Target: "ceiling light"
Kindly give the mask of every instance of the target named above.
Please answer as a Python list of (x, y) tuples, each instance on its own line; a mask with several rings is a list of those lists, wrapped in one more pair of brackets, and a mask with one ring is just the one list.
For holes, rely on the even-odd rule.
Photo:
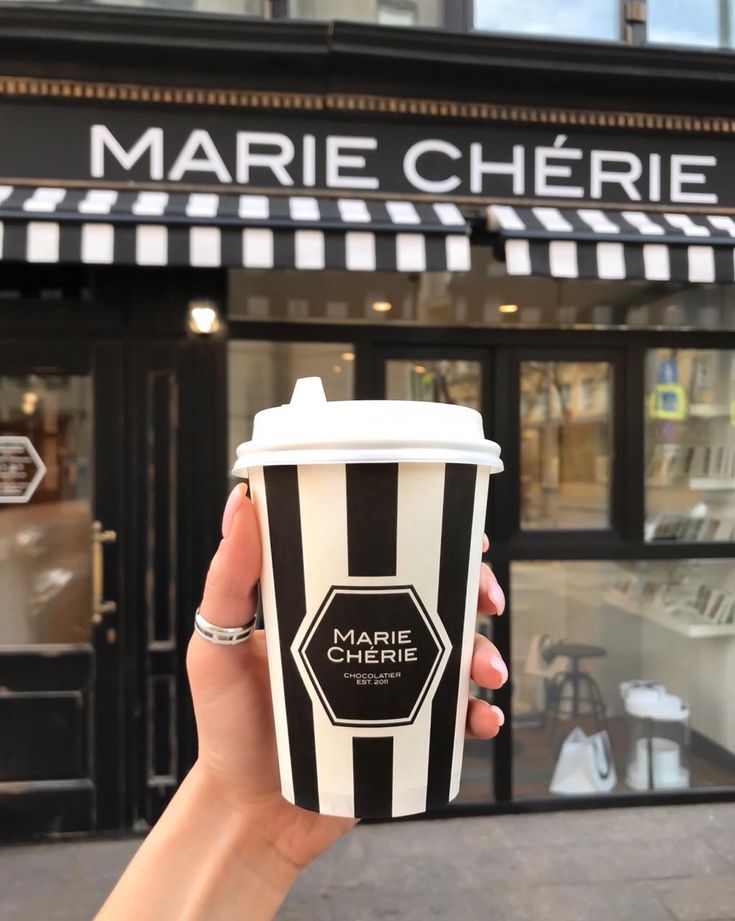
[(348, 362), (355, 360), (355, 353), (350, 351), (346, 351), (341, 353), (341, 359)]
[(190, 301), (189, 308), (188, 324), (191, 331), (199, 335), (210, 335), (216, 332), (220, 326), (220, 320), (216, 304), (212, 301), (204, 300)]
[(501, 304), (497, 307), (499, 312), (505, 314), (510, 314), (518, 312), (519, 308), (518, 304)]
[(418, 364), (414, 366), (414, 371), (419, 374), (423, 374), (426, 373), (427, 369), (425, 366)]
[(392, 305), (389, 301), (383, 300), (377, 300), (372, 302), (371, 306), (372, 310), (376, 312), (383, 313), (390, 311), (392, 309)]
[(343, 369), (342, 369), (341, 365), (337, 364), (335, 364), (332, 369), (335, 374), (337, 374), (341, 373)]
[(37, 408), (39, 401), (39, 394), (29, 391), (22, 395), (21, 411), (26, 415), (33, 415)]

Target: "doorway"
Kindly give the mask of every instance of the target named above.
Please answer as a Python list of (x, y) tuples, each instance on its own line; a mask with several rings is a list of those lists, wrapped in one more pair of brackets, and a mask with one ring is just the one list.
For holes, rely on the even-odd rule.
[(39, 340), (0, 345), (0, 596), (3, 600), (0, 622), (0, 724), (4, 740), (0, 750), (0, 836), (88, 831), (121, 824), (123, 783), (120, 667), (122, 504), (124, 500), (122, 473), (123, 364), (121, 347), (114, 344), (55, 343)]

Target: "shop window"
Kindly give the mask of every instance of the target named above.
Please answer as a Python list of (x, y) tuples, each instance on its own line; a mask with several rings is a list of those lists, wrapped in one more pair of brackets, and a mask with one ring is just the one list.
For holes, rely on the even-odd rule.
[(621, 17), (619, 0), (575, 0), (563, 3), (550, 3), (545, 0), (515, 0), (514, 4), (502, 0), (474, 0), (474, 28), (478, 31), (509, 33), (520, 33), (562, 38), (580, 38), (617, 41), (621, 39)]
[(354, 347), (349, 343), (325, 343), (253, 340), (230, 340), (228, 344), (228, 427), (229, 445), (228, 462), (234, 462), (237, 445), (251, 437), (253, 420), (256, 413), (263, 409), (289, 402), (295, 381), (300, 377), (319, 376), (323, 381), (327, 398), (331, 400), (348, 400), (353, 398)]
[(81, 375), (36, 374), (17, 376), (0, 375), (0, 435), (27, 438), (47, 468), (27, 503), (13, 500), (15, 442), (10, 442), (0, 462), (4, 501), (0, 505), (0, 596), (3, 600), (3, 614), (0, 620), (0, 645), (21, 646), (52, 643), (87, 643), (90, 638), (90, 555), (92, 475), (92, 398), (90, 377)]
[(613, 371), (610, 363), (589, 361), (569, 362), (526, 361), (521, 364), (521, 520), (524, 529), (598, 529), (608, 527), (610, 522), (610, 499), (612, 396)]
[(715, 541), (735, 539), (735, 352), (715, 350), (683, 350), (659, 349), (648, 352), (646, 371), (646, 516), (645, 537), (652, 541)]
[(727, 36), (722, 36), (722, 30), (725, 26), (726, 16), (721, 16), (725, 4), (720, 0), (648, 0), (648, 41), (654, 43), (695, 46), (716, 47), (722, 44), (727, 44)]
[(675, 283), (639, 280), (561, 279), (542, 277), (507, 276), (504, 264), (495, 258), (489, 246), (472, 246), (471, 271), (418, 273), (338, 271), (266, 271), (234, 269), (229, 272), (229, 315), (231, 319), (347, 323), (379, 325), (455, 326), (509, 328), (606, 327), (729, 329), (735, 328), (735, 289), (732, 285)]
[(390, 26), (440, 26), (443, 20), (442, 9), (442, 0), (291, 0), (290, 7), (291, 18), (326, 20), (349, 20), (378, 23)]
[(479, 411), (481, 404), (481, 366), (479, 362), (463, 360), (405, 360), (391, 359), (386, 361), (386, 398), (393, 400), (419, 400), (449, 403), (468, 406)]
[(650, 789), (679, 790), (735, 784), (735, 723), (727, 692), (735, 654), (735, 572), (729, 560), (678, 560), (635, 562), (515, 562), (511, 568), (512, 651), (511, 673), (514, 677), (512, 708), (514, 750), (513, 779), (515, 798), (537, 798), (550, 794), (564, 795), (644, 793)]

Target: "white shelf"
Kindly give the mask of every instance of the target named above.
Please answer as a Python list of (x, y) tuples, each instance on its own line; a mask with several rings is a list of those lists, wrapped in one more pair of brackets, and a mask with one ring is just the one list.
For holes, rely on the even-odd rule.
[(712, 490), (713, 491), (735, 491), (735, 480), (731, 478), (701, 477), (689, 477), (689, 488), (693, 490), (702, 491)]
[(606, 592), (605, 601), (609, 604), (619, 608), (634, 616), (651, 621), (662, 627), (685, 637), (700, 639), (728, 637), (735, 637), (735, 624), (712, 624), (684, 619), (673, 615), (667, 610), (658, 605), (647, 604), (643, 601), (639, 604), (632, 604), (618, 592)]
[(652, 478), (646, 478), (645, 485), (650, 488), (661, 489), (676, 489), (687, 488), (698, 491), (735, 491), (735, 479), (731, 478), (701, 477), (686, 477), (679, 475), (667, 480)]

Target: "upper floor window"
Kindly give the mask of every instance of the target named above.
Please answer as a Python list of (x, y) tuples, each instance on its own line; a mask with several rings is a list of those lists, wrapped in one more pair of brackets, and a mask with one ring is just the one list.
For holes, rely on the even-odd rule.
[(546, 0), (515, 0), (511, 4), (505, 0), (474, 0), (474, 29), (480, 31), (511, 33), (520, 33), (561, 38), (583, 38), (614, 41), (621, 39), (621, 17), (620, 0), (567, 0), (563, 3), (551, 3)]
[[(244, 18), (305, 20), (325, 23), (336, 20), (377, 24), (391, 27), (440, 28), (452, 31), (534, 36), (543, 39), (619, 42), (638, 45), (661, 45), (735, 49), (735, 0), (580, 0), (412, 0), (83, 0), (87, 5), (133, 7), (142, 10), (167, 10), (206, 15), (227, 15)], [(73, 4), (76, 0), (56, 0), (61, 4)]]
[(290, 15), (294, 18), (328, 20), (333, 19), (370, 22), (393, 26), (409, 26), (432, 27), (443, 25), (443, 0), (290, 0)]
[(648, 41), (652, 43), (714, 47), (732, 45), (729, 22), (733, 0), (648, 0)]

